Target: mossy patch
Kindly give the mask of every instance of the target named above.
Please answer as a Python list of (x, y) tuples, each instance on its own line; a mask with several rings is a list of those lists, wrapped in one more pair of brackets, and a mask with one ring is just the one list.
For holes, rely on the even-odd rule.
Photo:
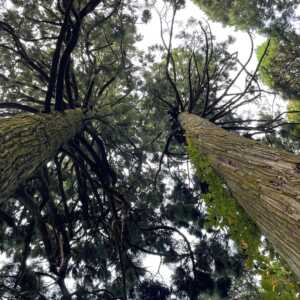
[(260, 234), (258, 228), (249, 218), (238, 204), (224, 188), (224, 184), (219, 176), (215, 174), (208, 159), (201, 154), (193, 141), (189, 137), (187, 149), (189, 156), (196, 170), (197, 175), (200, 180), (207, 183), (209, 186), (209, 191), (203, 196), (207, 207), (208, 221), (208, 226), (217, 226), (228, 230), (232, 240), (234, 240), (241, 250), (247, 257), (247, 263), (248, 267), (252, 267), (253, 261), (259, 256)]

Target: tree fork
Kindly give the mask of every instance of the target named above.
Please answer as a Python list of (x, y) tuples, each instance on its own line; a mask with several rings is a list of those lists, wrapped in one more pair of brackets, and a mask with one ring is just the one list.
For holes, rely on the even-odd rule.
[(262, 232), (269, 240), (294, 273), (300, 280), (300, 157), (281, 150), (277, 150), (257, 142), (227, 131), (204, 119), (192, 114), (180, 113), (179, 120), (188, 138), (192, 140), (201, 154), (206, 156), (216, 173), (224, 180), (234, 197), (252, 219), (260, 228)]
[(4, 118), (0, 120), (0, 201), (6, 199), (13, 194), (18, 186), (33, 175), (35, 171), (53, 157), (61, 146), (73, 137), (76, 133), (80, 131), (85, 116), (81, 109), (75, 109), (73, 110), (66, 110), (62, 112), (31, 114), (19, 114), (10, 118)]

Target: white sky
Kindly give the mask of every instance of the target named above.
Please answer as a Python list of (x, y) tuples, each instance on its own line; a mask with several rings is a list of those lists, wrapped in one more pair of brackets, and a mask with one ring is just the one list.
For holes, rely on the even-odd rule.
[[(231, 27), (225, 27), (219, 23), (210, 21), (202, 11), (194, 4), (190, 0), (186, 0), (186, 5), (184, 9), (178, 10), (176, 18), (177, 24), (175, 28), (175, 32), (179, 29), (180, 31), (180, 26), (185, 24), (189, 18), (193, 17), (198, 20), (208, 20), (212, 30), (212, 34), (216, 36), (217, 41), (222, 41), (226, 40), (229, 35), (235, 36), (236, 43), (231, 46), (230, 50), (233, 52), (238, 51), (240, 60), (243, 61), (247, 59), (249, 55), (249, 51), (251, 44), (247, 33), (240, 31), (235, 30)], [(142, 24), (138, 25), (138, 31), (143, 35), (143, 40), (136, 45), (144, 50), (145, 49), (150, 46), (157, 43), (161, 43), (160, 32), (160, 24), (158, 15), (152, 10), (152, 18), (148, 24)], [(254, 38), (254, 43), (255, 47), (261, 44), (265, 39), (264, 37), (257, 35)], [(161, 7), (160, 6), (161, 1), (157, 1), (157, 7)], [(256, 59), (251, 63), (255, 68)]]
[[(251, 47), (251, 42), (247, 33), (242, 31), (236, 30), (232, 27), (224, 27), (221, 23), (213, 22), (190, 0), (186, 0), (186, 4), (184, 9), (178, 10), (175, 23), (174, 35), (176, 35), (176, 31), (182, 30), (189, 18), (193, 17), (195, 20), (208, 21), (210, 25), (213, 34), (216, 38), (216, 42), (220, 42), (226, 40), (229, 35), (233, 36), (236, 42), (229, 46), (229, 52), (233, 53), (238, 52), (238, 57), (241, 62), (246, 62), (249, 56)], [(143, 40), (135, 44), (137, 47), (146, 51), (148, 47), (157, 44), (161, 44), (160, 25), (159, 17), (155, 10), (151, 10), (152, 18), (146, 25), (142, 23), (138, 25), (138, 32), (143, 36)], [(245, 118), (255, 118), (260, 110), (273, 114), (277, 112), (286, 110), (287, 103), (283, 101), (280, 97), (276, 97), (275, 102), (273, 96), (267, 96), (258, 104), (253, 104), (239, 108), (238, 112), (242, 114)], [(253, 36), (254, 50), (266, 40), (266, 38), (260, 35), (256, 34)], [(258, 64), (255, 52), (247, 68), (249, 72), (253, 72)], [(245, 77), (242, 75), (236, 83), (242, 87), (244, 87)], [(163, 5), (162, 0), (156, 0), (156, 8), (160, 11)], [(269, 89), (261, 84), (264, 89), (267, 90)], [(141, 4), (145, 2), (143, 0), (139, 0)], [(165, 41), (169, 41), (167, 37)], [(177, 45), (174, 41), (173, 45)]]

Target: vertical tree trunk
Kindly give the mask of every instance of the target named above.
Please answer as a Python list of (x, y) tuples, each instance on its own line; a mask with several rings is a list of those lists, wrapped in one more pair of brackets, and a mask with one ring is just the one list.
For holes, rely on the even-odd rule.
[(195, 115), (182, 112), (179, 117), (180, 122), (188, 137), (192, 140), (201, 154), (207, 157), (216, 173), (221, 176), (233, 195), (246, 212), (259, 227), (298, 278), (300, 278), (300, 157), (284, 151), (277, 150), (254, 141), (226, 131), (210, 122)]
[(70, 139), (80, 130), (84, 116), (81, 110), (78, 109), (74, 110), (67, 110), (62, 113), (56, 112), (48, 114), (19, 114), (10, 118), (5, 118), (0, 120), (0, 200), (4, 200), (12, 194), (19, 185), (27, 179), (31, 177), (36, 170), (54, 156), (60, 146)]

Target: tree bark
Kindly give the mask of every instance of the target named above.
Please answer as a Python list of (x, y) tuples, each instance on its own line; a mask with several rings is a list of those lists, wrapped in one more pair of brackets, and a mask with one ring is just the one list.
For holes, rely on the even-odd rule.
[(193, 141), (200, 153), (206, 157), (217, 174), (222, 177), (229, 188), (233, 196), (251, 218), (260, 228), (262, 232), (269, 240), (277, 251), (300, 280), (300, 156), (283, 151), (274, 149), (268, 146), (226, 131), (210, 122), (195, 115), (182, 112), (179, 117), (180, 122), (188, 138)]
[(31, 177), (35, 172), (39, 168), (55, 155), (59, 148), (76, 134), (80, 130), (84, 116), (83, 112), (79, 109), (67, 110), (63, 113), (57, 112), (46, 114), (19, 114), (10, 118), (5, 118), (0, 120), (0, 201), (7, 199), (16, 189), (23, 182)]

